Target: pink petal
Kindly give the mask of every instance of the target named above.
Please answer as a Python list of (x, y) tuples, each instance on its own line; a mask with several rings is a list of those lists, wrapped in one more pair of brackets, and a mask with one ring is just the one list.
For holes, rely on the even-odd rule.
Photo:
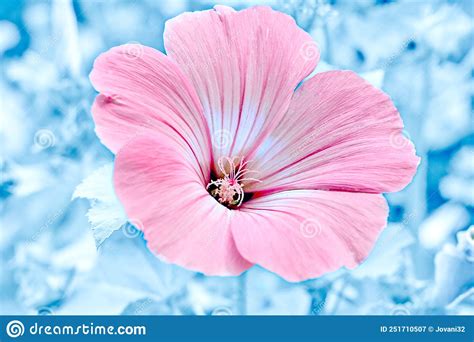
[(306, 82), (296, 91), (287, 114), (270, 137), (266, 145), (258, 151), (254, 168), (260, 171), (260, 182), (248, 186), (248, 191), (284, 189), (324, 189), (376, 193), (398, 191), (409, 183), (416, 171), (419, 159), (411, 142), (402, 135), (403, 124), (399, 114), (388, 96), (365, 81), (354, 73), (349, 71), (331, 71), (318, 74)]
[(97, 133), (104, 144), (114, 152), (118, 151), (126, 142), (138, 135), (151, 134), (163, 127), (171, 127), (181, 135), (188, 143), (201, 164), (205, 174), (209, 174), (210, 146), (210, 138), (200, 102), (192, 85), (176, 64), (169, 58), (160, 52), (148, 47), (137, 44), (126, 44), (112, 49), (100, 55), (96, 60), (90, 78), (94, 86), (101, 94), (97, 97), (92, 109)]
[(241, 257), (235, 246), (229, 225), (231, 211), (220, 204), (207, 193), (206, 184), (202, 183), (191, 158), (187, 158), (189, 148), (180, 142), (181, 138), (176, 135), (158, 135), (153, 137), (137, 137), (121, 149), (116, 157), (114, 179), (116, 192), (130, 220), (136, 224), (143, 232), (149, 248), (169, 262), (210, 275), (238, 275), (252, 265)]
[(215, 10), (190, 13), (185, 13), (171, 20), (167, 21), (164, 34), (165, 47), (168, 55), (178, 63), (192, 81), (204, 108), (204, 112), (210, 125), (213, 142), (214, 163), (221, 156), (248, 155), (261, 143), (282, 118), (288, 107), (294, 90), (298, 83), (313, 70), (319, 58), (318, 49), (309, 35), (299, 28), (291, 17), (275, 11), (268, 7), (255, 7), (237, 12), (225, 6), (216, 6)]
[(308, 190), (293, 190), (270, 195), (251, 200), (243, 205), (242, 209), (236, 211), (231, 224), (233, 234), (238, 250), (245, 259), (260, 265), (290, 281), (300, 281), (316, 277), (328, 272), (334, 271), (343, 266), (353, 268), (365, 259), (372, 248), (379, 234), (386, 223), (388, 208), (383, 195), (357, 193)]

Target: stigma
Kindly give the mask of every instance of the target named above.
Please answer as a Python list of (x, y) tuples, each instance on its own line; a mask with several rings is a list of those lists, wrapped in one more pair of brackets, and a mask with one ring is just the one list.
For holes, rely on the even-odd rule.
[(257, 172), (249, 169), (248, 168), (249, 161), (245, 161), (243, 157), (220, 157), (217, 162), (218, 172), (217, 179), (212, 180), (206, 187), (210, 194), (221, 204), (231, 209), (240, 207), (244, 201), (245, 195), (244, 187), (246, 182), (259, 182), (257, 178), (248, 177), (249, 174), (255, 173)]

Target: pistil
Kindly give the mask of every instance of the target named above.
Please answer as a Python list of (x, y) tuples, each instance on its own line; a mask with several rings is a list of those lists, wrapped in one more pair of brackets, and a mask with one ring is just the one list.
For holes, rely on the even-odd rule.
[(255, 181), (259, 183), (259, 180), (251, 177), (247, 177), (249, 174), (257, 172), (247, 168), (249, 161), (245, 161), (243, 157), (220, 157), (217, 164), (220, 174), (220, 178), (213, 180), (207, 185), (207, 189), (212, 196), (215, 197), (218, 202), (230, 208), (234, 208), (239, 207), (243, 203), (245, 194), (244, 190), (245, 182)]

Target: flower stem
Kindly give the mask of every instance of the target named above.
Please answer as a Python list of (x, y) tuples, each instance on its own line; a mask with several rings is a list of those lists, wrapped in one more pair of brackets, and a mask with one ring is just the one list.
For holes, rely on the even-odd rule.
[(242, 315), (246, 315), (247, 313), (246, 296), (247, 298), (247, 272), (244, 272), (243, 274), (239, 276), (238, 281), (238, 306), (239, 314)]

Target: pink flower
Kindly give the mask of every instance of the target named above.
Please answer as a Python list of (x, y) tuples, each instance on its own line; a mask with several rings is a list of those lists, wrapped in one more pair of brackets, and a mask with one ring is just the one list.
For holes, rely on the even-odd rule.
[(350, 71), (331, 71), (318, 74), (298, 85), (315, 67), (319, 58), (318, 48), (309, 35), (297, 27), (290, 17), (266, 7), (256, 7), (237, 12), (227, 7), (217, 6), (214, 10), (182, 14), (166, 23), (164, 38), (167, 55), (146, 46), (129, 44), (113, 48), (96, 59), (90, 79), (99, 93), (92, 109), (98, 135), (103, 143), (116, 154), (114, 180), (116, 193), (130, 219), (140, 222), (150, 249), (167, 261), (210, 275), (238, 275), (256, 263), (290, 281), (300, 281), (345, 267), (353, 268), (366, 258), (379, 234), (386, 224), (388, 207), (381, 193), (400, 190), (411, 181), (419, 162), (412, 144), (402, 134), (403, 123), (390, 98)]

